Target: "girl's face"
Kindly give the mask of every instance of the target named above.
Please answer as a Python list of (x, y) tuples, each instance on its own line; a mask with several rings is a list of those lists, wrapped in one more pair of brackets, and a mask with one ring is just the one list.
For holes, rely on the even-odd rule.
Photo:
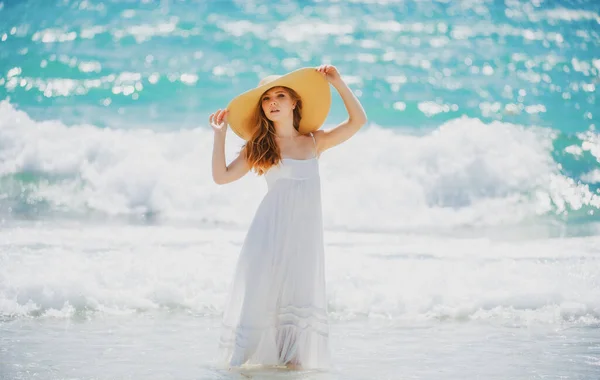
[(265, 92), (262, 96), (261, 103), (264, 113), (269, 120), (275, 122), (293, 118), (293, 111), (295, 107), (295, 102), (285, 88), (281, 87), (275, 87)]

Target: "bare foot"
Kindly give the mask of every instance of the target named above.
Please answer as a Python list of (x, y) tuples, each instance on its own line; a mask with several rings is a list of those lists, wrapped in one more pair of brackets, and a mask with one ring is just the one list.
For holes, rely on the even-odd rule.
[(292, 370), (302, 370), (301, 365), (294, 363), (287, 363), (286, 366), (287, 369)]

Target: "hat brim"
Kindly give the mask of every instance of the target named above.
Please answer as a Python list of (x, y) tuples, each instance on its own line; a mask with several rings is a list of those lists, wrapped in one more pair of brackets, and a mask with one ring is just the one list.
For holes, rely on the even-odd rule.
[(328, 81), (314, 68), (307, 67), (294, 71), (239, 95), (232, 100), (227, 107), (228, 111), (228, 123), (233, 131), (243, 139), (247, 141), (252, 137), (255, 127), (252, 123), (252, 118), (263, 93), (274, 87), (284, 86), (293, 89), (300, 97), (302, 101), (302, 115), (299, 129), (300, 133), (305, 134), (318, 130), (326, 120), (331, 104), (331, 93)]

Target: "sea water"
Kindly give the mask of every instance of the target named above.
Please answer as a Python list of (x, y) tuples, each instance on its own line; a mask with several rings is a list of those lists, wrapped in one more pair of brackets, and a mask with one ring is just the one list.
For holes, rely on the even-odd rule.
[[(283, 1), (275, 3), (255, 1), (0, 1), (0, 379), (229, 379), (262, 378), (307, 379), (600, 379), (600, 142), (597, 99), (600, 74), (600, 5), (594, 1)], [(251, 173), (235, 183), (219, 186), (211, 180), (212, 135), (207, 116), (240, 93), (255, 86), (263, 76), (325, 63), (334, 64), (364, 106), (370, 121), (354, 138), (320, 156), (332, 368), (325, 372), (229, 372), (218, 365), (216, 353), (222, 309), (246, 230), (266, 188), (264, 180)], [(345, 119), (343, 103), (334, 90), (332, 107), (325, 129)], [(226, 149), (228, 161), (237, 154), (243, 141), (229, 131)]]

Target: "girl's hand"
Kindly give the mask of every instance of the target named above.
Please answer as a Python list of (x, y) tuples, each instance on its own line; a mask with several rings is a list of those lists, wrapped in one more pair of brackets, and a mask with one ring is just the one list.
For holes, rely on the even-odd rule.
[(222, 109), (224, 110), (219, 109), (214, 113), (210, 115), (209, 120), (210, 124), (213, 129), (214, 133), (221, 133), (225, 134), (227, 129), (227, 109)]
[(323, 76), (329, 83), (334, 84), (340, 81), (341, 77), (336, 67), (332, 65), (321, 65), (316, 68), (316, 70), (322, 74)]

